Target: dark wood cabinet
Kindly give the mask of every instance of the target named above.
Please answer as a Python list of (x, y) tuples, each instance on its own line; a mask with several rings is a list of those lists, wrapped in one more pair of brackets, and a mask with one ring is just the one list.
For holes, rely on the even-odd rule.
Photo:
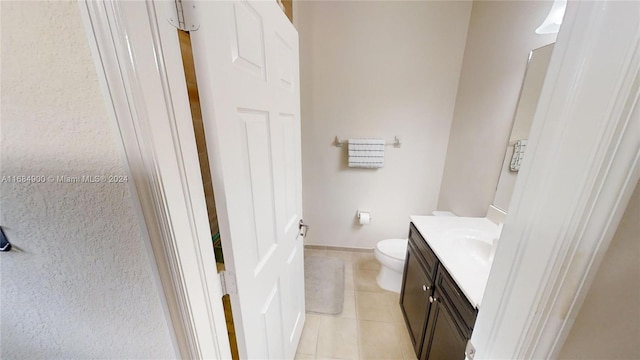
[(459, 328), (455, 319), (456, 315), (451, 303), (438, 291), (436, 291), (433, 297), (433, 302), (430, 307), (429, 324), (424, 340), (423, 350), (420, 359), (424, 360), (428, 359), (433, 360), (463, 360), (465, 357), (465, 350), (467, 338)]
[(433, 281), (427, 276), (426, 271), (421, 263), (418, 259), (415, 248), (409, 244), (404, 273), (404, 285), (400, 299), (401, 305), (412, 342), (413, 342), (416, 353), (419, 353), (423, 342), (423, 338), (428, 314), (429, 316), (429, 299), (433, 292)]
[(465, 358), (465, 352), (466, 344), (471, 335), (477, 314), (477, 310), (472, 307), (444, 268), (438, 270), (434, 294), (430, 299), (430, 312), (426, 326), (423, 346), (420, 356), (420, 360), (461, 360)]
[(416, 354), (420, 354), (423, 343), (429, 312), (429, 298), (433, 295), (434, 281), (438, 264), (438, 260), (435, 254), (429, 247), (413, 224), (411, 224), (403, 277), (403, 284), (400, 296), (400, 302), (401, 308)]
[(472, 306), (416, 228), (411, 223), (408, 247), (400, 299), (400, 304), (417, 356), (421, 360), (463, 360), (465, 356), (465, 350), (466, 344), (471, 335), (477, 314), (477, 310)]

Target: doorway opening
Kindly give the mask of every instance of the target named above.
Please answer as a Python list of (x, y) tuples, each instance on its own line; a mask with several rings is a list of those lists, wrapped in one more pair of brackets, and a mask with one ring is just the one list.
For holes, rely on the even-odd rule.
[[(225, 271), (224, 259), (220, 235), (212, 180), (210, 170), (210, 164), (207, 149), (204, 128), (194, 64), (190, 34), (186, 31), (178, 30), (180, 47), (184, 70), (196, 144), (197, 149), (209, 223), (211, 232), (212, 245), (214, 250), (217, 272)], [(232, 359), (239, 359), (238, 347), (231, 303), (230, 296), (226, 293), (222, 298), (227, 329), (231, 349)]]

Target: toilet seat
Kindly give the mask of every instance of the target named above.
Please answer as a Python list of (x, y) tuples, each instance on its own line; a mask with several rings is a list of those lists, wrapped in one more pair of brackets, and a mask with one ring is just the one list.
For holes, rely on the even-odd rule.
[(376, 244), (376, 249), (383, 254), (396, 260), (404, 262), (406, 255), (407, 239), (388, 239), (380, 241)]

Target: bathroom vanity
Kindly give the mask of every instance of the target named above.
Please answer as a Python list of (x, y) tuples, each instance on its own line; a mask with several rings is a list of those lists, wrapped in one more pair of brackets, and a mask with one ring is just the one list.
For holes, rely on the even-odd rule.
[[(467, 343), (471, 336), (487, 282), (494, 252), (501, 230), (496, 224), (486, 218), (435, 216), (412, 216), (400, 298), (400, 304), (417, 357), (421, 360), (464, 359)], [(494, 200), (492, 207), (506, 212), (516, 180), (520, 163), (523, 159), (530, 128), (553, 48), (553, 44), (532, 50), (523, 84)]]
[(487, 281), (490, 268), (491, 245), (500, 233), (500, 227), (485, 218), (444, 217), (426, 216), (412, 216), (400, 300), (400, 304), (418, 359), (464, 359), (467, 342), (470, 338)]

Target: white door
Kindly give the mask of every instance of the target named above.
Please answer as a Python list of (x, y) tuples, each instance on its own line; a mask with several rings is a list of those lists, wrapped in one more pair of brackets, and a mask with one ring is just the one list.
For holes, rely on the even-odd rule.
[(222, 239), (227, 270), (236, 274), (237, 294), (231, 294), (233, 311), (241, 358), (293, 358), (305, 320), (304, 299), (303, 239), (299, 235), (298, 224), (302, 217), (298, 33), (274, 1), (204, 1), (195, 3), (199, 29), (191, 32), (195, 65)]

